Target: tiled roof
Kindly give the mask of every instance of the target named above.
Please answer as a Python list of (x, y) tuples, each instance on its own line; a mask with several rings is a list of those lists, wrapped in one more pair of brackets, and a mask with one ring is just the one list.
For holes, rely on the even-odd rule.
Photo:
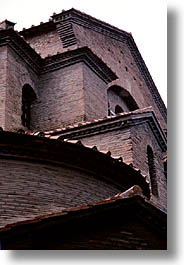
[[(94, 121), (87, 121), (81, 122), (71, 125), (69, 125), (65, 127), (63, 127), (48, 131), (42, 131), (43, 134), (44, 132), (44, 136), (49, 138), (56, 139), (60, 136), (53, 136), (53, 134), (57, 134), (66, 130), (75, 128), (79, 128), (83, 127), (87, 125), (91, 125), (95, 123), (98, 123), (106, 121), (115, 120), (121, 117), (128, 117), (129, 115), (136, 114), (140, 114), (144, 113), (153, 112), (153, 108), (151, 106), (146, 108), (138, 109), (133, 111), (125, 112), (120, 113), (115, 116), (105, 116), (104, 118), (96, 119), (92, 120)], [(24, 133), (37, 136), (38, 135), (42, 132), (40, 131), (27, 131)]]
[(127, 203), (133, 199), (138, 200), (140, 204), (144, 204), (144, 208), (148, 207), (149, 208), (154, 208), (152, 209), (158, 211), (163, 214), (165, 214), (162, 212), (150, 203), (142, 193), (142, 191), (140, 187), (136, 185), (122, 193), (119, 193), (114, 196), (98, 202), (92, 203), (85, 205), (69, 208), (62, 209), (60, 212), (58, 212), (46, 215), (39, 216), (33, 219), (9, 224), (0, 229), (0, 235), (4, 232), (10, 231), (19, 227), (27, 225), (36, 224), (42, 224), (42, 222), (52, 222), (52, 219), (57, 218), (70, 217), (75, 216), (79, 214), (81, 218), (84, 214), (85, 215), (87, 211), (88, 213), (92, 210), (98, 211), (99, 210), (103, 210), (103, 207), (110, 206), (110, 207), (114, 207), (118, 201), (121, 202), (121, 201)]
[[(22, 129), (17, 133), (3, 131), (1, 128), (0, 132), (1, 136), (0, 138), (1, 156), (9, 154), (19, 158), (37, 161), (52, 163), (58, 163), (58, 165), (65, 163), (72, 166), (86, 169), (98, 175), (99, 171), (99, 166), (101, 172), (99, 177), (107, 178), (108, 180), (121, 186), (122, 190), (126, 190), (133, 185), (139, 185), (142, 189), (145, 196), (150, 197), (150, 190), (148, 177), (142, 173), (140, 169), (134, 167), (134, 165), (124, 163), (122, 157), (112, 157), (110, 150), (103, 151), (99, 151), (96, 146), (86, 146), (82, 144), (80, 140), (72, 140), (62, 141), (58, 139), (44, 137), (44, 132), (38, 132), (33, 135), (29, 132), (30, 135), (26, 134)], [(121, 176), (125, 176), (126, 181)], [(76, 154), (79, 156), (76, 160)]]
[[(138, 109), (134, 111), (120, 113), (115, 116), (107, 116), (103, 118), (93, 120), (93, 121), (80, 122), (75, 124), (64, 127), (59, 128), (48, 131), (26, 131), (25, 133), (30, 135), (39, 136), (43, 136), (47, 138), (53, 139), (57, 139), (65, 141), (71, 141), (71, 135), (74, 140), (75, 138), (75, 134), (81, 135), (89, 134), (90, 128), (92, 131), (99, 132), (104, 130), (108, 130), (110, 125), (110, 129), (115, 127), (120, 128), (120, 127), (130, 125), (131, 122), (137, 119), (149, 119), (151, 125), (155, 134), (158, 138), (162, 148), (165, 153), (166, 149), (166, 138), (157, 119), (156, 120), (154, 112), (151, 106), (146, 108)], [(92, 147), (91, 145), (86, 147)], [(72, 142), (76, 142), (72, 140)]]

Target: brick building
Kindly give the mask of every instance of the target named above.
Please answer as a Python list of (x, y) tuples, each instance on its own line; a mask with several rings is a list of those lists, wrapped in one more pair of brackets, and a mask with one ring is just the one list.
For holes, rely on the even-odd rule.
[(7, 20), (0, 23), (0, 184), (0, 237), (2, 248), (9, 249), (166, 249), (166, 225), (167, 191), (166, 162), (166, 108), (136, 45), (131, 34), (110, 25), (74, 9), (53, 15), (48, 22), (17, 32), (13, 29), (15, 24)]

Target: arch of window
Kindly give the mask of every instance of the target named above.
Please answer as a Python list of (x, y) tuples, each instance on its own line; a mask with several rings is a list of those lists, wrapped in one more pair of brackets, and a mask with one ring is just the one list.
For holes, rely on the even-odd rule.
[(125, 102), (127, 106), (130, 111), (133, 111), (139, 108), (138, 105), (134, 99), (128, 91), (122, 87), (117, 85), (111, 85), (113, 86), (109, 87), (108, 92), (109, 94), (109, 91), (113, 91), (116, 94)]
[(157, 180), (156, 171), (154, 159), (154, 156), (152, 148), (149, 146), (147, 146), (147, 154), (148, 162), (149, 172), (151, 183), (151, 189), (152, 193), (154, 196), (158, 196), (158, 189)]
[(30, 85), (26, 84), (25, 84), (22, 89), (22, 112), (21, 119), (22, 125), (28, 129), (30, 129), (31, 123), (31, 107), (34, 102), (36, 99), (36, 95), (34, 91)]

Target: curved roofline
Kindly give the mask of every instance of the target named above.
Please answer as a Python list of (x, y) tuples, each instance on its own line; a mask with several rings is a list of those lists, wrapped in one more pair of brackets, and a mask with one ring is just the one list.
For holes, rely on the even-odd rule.
[(122, 159), (115, 159), (110, 156), (100, 152), (98, 152), (96, 148), (88, 148), (78, 143), (76, 144), (61, 141), (61, 140), (48, 139), (41, 134), (35, 136), (12, 132), (0, 131), (0, 159), (7, 159), (33, 161), (36, 163), (52, 164), (56, 166), (67, 167), (85, 172), (102, 180), (107, 181), (117, 186), (123, 190), (127, 189), (134, 185), (139, 185), (142, 189), (145, 196), (149, 197), (150, 193), (149, 184), (146, 179), (139, 170), (136, 170), (122, 161)]

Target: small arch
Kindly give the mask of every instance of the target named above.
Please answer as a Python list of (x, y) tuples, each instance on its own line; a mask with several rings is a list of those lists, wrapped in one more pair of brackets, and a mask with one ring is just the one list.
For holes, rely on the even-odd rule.
[(113, 110), (115, 107), (115, 105), (119, 105), (125, 111), (133, 111), (138, 109), (139, 108), (138, 105), (134, 99), (128, 91), (122, 87), (117, 85), (113, 85), (109, 87), (107, 92), (108, 96), (108, 100), (110, 104), (110, 106)]
[(115, 108), (115, 114), (118, 114), (124, 112), (122, 108), (118, 105), (116, 105)]
[(156, 169), (155, 167), (154, 156), (152, 148), (148, 145), (147, 148), (147, 154), (148, 162), (149, 172), (151, 183), (151, 189), (152, 193), (154, 196), (158, 196), (158, 189), (157, 182)]
[(21, 121), (23, 126), (28, 128), (29, 129), (30, 129), (31, 123), (31, 107), (35, 101), (36, 99), (36, 95), (33, 89), (29, 84), (25, 84), (22, 89), (22, 110)]

